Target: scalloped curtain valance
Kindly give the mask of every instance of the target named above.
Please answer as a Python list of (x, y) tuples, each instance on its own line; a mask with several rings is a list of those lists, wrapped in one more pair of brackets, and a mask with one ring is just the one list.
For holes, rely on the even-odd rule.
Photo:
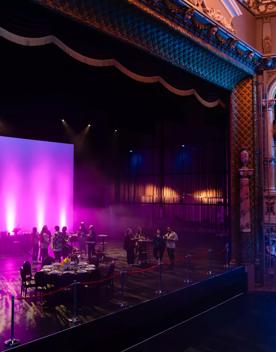
[(71, 20), (40, 7), (30, 4), (28, 10), (23, 11), (21, 7), (0, 4), (0, 37), (20, 45), (29, 46), (40, 46), (52, 44), (56, 46), (68, 55), (76, 60), (85, 64), (97, 67), (114, 67), (125, 75), (137, 81), (145, 83), (159, 83), (170, 92), (179, 96), (188, 96), (192, 95), (203, 105), (208, 108), (212, 108), (218, 106), (225, 107), (225, 100), (227, 95), (225, 90), (199, 78), (133, 46), (118, 40), (110, 36), (82, 25)]

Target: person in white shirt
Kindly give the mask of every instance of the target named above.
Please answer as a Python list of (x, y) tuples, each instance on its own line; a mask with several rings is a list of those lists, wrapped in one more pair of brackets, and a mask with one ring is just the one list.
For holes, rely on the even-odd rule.
[(175, 263), (175, 255), (176, 241), (178, 241), (178, 235), (169, 227), (167, 228), (167, 232), (164, 237), (164, 238), (166, 241), (166, 246), (171, 268), (173, 268)]

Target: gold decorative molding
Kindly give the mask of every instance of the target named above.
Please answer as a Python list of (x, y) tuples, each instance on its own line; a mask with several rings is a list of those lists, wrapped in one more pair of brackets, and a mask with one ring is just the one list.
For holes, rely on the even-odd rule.
[(274, 0), (238, 0), (241, 4), (245, 6), (249, 11), (255, 15), (262, 15), (276, 13), (276, 1)]
[[(213, 7), (211, 7), (207, 6), (206, 1), (202, 0), (187, 0), (187, 2), (210, 18), (215, 21), (219, 24), (225, 27), (225, 28), (233, 33), (235, 33), (235, 31), (232, 25), (231, 21), (227, 20), (226, 18), (221, 11)], [(165, 0), (168, 1), (170, 0)]]

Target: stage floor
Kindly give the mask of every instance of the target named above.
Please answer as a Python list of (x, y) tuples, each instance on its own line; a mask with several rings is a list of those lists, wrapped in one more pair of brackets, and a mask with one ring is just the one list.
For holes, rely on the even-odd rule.
[[(25, 260), (30, 260), (30, 255), (26, 252), (22, 254), (18, 253), (16, 257), (10, 256), (0, 256), (1, 275), (0, 280), (0, 337), (0, 350), (4, 349), (4, 341), (9, 338), (10, 328), (11, 295), (15, 295), (15, 336), (23, 342), (29, 341), (64, 329), (70, 326), (68, 318), (72, 317), (72, 296), (71, 291), (63, 301), (51, 299), (50, 303), (44, 299), (35, 301), (34, 296), (31, 291), (25, 300), (20, 297), (20, 291), (21, 281), (19, 273), (19, 269)], [(116, 262), (116, 271), (115, 288), (112, 296), (103, 289), (97, 296), (92, 296), (89, 304), (78, 301), (78, 316), (81, 322), (87, 322), (120, 310), (120, 305), (122, 301), (132, 306), (156, 297), (156, 292), (160, 287), (160, 278), (158, 268), (149, 251), (149, 264), (147, 268), (127, 267), (125, 252), (122, 248), (122, 242), (108, 242), (107, 249), (108, 258), (114, 258)], [(222, 240), (219, 245), (213, 246), (212, 258), (210, 262), (207, 242), (201, 246), (179, 242), (176, 254), (176, 266), (172, 271), (168, 265), (167, 255), (165, 254), (162, 276), (162, 288), (166, 293), (188, 285), (184, 282), (188, 275), (192, 282), (198, 282), (210, 276), (207, 271), (212, 270), (213, 274), (225, 272)], [(128, 269), (123, 297), (120, 290), (121, 286), (119, 273), (123, 269)], [(188, 273), (185, 258), (186, 254), (191, 254), (191, 269)], [(39, 270), (39, 266), (33, 266), (33, 270)]]

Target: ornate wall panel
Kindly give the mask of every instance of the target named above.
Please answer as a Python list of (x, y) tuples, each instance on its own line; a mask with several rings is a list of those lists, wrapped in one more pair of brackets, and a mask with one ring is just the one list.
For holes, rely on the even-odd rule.
[[(256, 175), (255, 144), (255, 135), (254, 120), (255, 111), (254, 107), (256, 102), (255, 99), (256, 95), (252, 78), (247, 78), (239, 83), (233, 90), (231, 98), (231, 138), (230, 142), (231, 154), (231, 207), (232, 211), (231, 222), (231, 227), (233, 251), (233, 257), (237, 262), (248, 263), (252, 263), (254, 255), (255, 238), (256, 226), (255, 222), (256, 216), (256, 199), (255, 195)], [(250, 181), (251, 227), (251, 232), (241, 234), (239, 227), (239, 175), (238, 170), (240, 167), (240, 153), (243, 147), (249, 152), (249, 162), (248, 167), (254, 169), (253, 175)]]

